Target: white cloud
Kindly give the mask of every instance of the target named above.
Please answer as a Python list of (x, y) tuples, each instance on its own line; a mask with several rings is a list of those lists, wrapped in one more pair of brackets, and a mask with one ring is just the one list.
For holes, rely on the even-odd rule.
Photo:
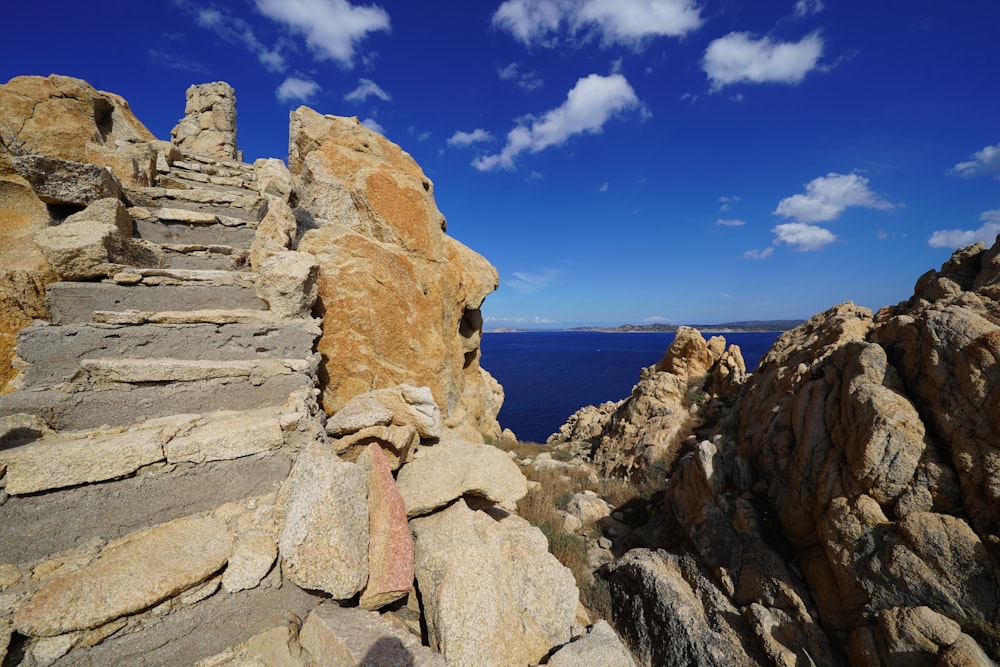
[(609, 186), (609, 182), (604, 182), (599, 188), (599, 192), (604, 193), (608, 192)]
[(627, 110), (642, 107), (632, 87), (621, 74), (606, 76), (593, 74), (579, 80), (568, 94), (565, 102), (559, 107), (548, 112), (540, 118), (532, 120), (530, 126), (520, 125), (508, 133), (506, 146), (497, 154), (481, 157), (473, 162), (473, 166), (483, 172), (497, 168), (514, 169), (514, 158), (526, 151), (535, 153), (551, 146), (561, 144), (574, 135), (584, 133), (599, 133), (606, 122), (613, 117)]
[(289, 77), (276, 89), (276, 96), (280, 101), (285, 102), (293, 100), (308, 101), (320, 88), (318, 84), (310, 80), (302, 79), (294, 77)]
[(419, 142), (424, 142), (428, 140), (432, 135), (430, 131), (419, 131), (416, 127), (412, 126), (408, 128), (409, 135)]
[(662, 316), (658, 315), (644, 318), (643, 322), (648, 324), (657, 323), (671, 323), (674, 321), (672, 319)]
[(447, 145), (454, 146), (464, 147), (476, 143), (493, 140), (492, 134), (482, 128), (477, 128), (471, 132), (457, 131), (447, 141)]
[(733, 204), (739, 203), (742, 199), (738, 196), (720, 196), (717, 201), (721, 204), (720, 209), (721, 212), (725, 212), (731, 210)]
[(562, 271), (555, 269), (545, 269), (538, 273), (518, 272), (513, 273), (514, 279), (508, 280), (504, 283), (519, 292), (524, 293), (535, 293), (547, 288), (561, 275)]
[(391, 96), (373, 81), (366, 78), (361, 78), (357, 87), (345, 96), (345, 101), (350, 101), (363, 102), (370, 97), (374, 96), (384, 101), (391, 101)]
[(723, 219), (721, 218), (716, 220), (716, 225), (723, 226), (733, 227), (737, 227), (746, 225), (746, 221), (741, 220), (737, 219)]
[(537, 71), (526, 72), (522, 72), (518, 63), (514, 62), (498, 70), (498, 75), (501, 80), (511, 81), (526, 91), (533, 91), (542, 88), (544, 83)]
[(604, 45), (621, 44), (637, 46), (646, 38), (658, 36), (682, 36), (699, 27), (703, 23), (699, 8), (694, 0), (506, 0), (498, 9), (492, 19), (494, 25), (509, 32), (517, 39), (527, 45), (556, 46), (563, 28), (573, 37), (582, 32), (592, 32), (599, 36)]
[(956, 229), (935, 231), (928, 241), (929, 246), (943, 248), (961, 248), (979, 241), (984, 242), (988, 247), (993, 245), (1000, 233), (1000, 209), (983, 212), (979, 218), (983, 223), (980, 227), (974, 230), (964, 230)]
[(1000, 181), (1000, 144), (985, 147), (972, 155), (969, 161), (958, 163), (948, 172), (964, 178), (968, 178), (980, 176), (992, 176)]
[(712, 42), (706, 50), (702, 64), (715, 90), (727, 85), (740, 82), (759, 83), (780, 83), (797, 84), (812, 70), (816, 68), (823, 52), (824, 42), (817, 32), (811, 33), (798, 42), (773, 42), (767, 36), (756, 40), (748, 32), (733, 32)]
[(825, 7), (823, 0), (798, 0), (794, 6), (795, 15), (800, 18), (821, 12)]
[(333, 59), (345, 67), (352, 67), (354, 59), (356, 44), (366, 37), (367, 33), (390, 29), (389, 14), (379, 6), (354, 6), (346, 0), (254, 0), (258, 10), (266, 16), (303, 35), (310, 49), (319, 60)]
[(800, 252), (818, 250), (835, 241), (837, 237), (827, 229), (817, 226), (797, 222), (791, 223), (779, 224), (771, 230), (775, 235), (775, 243), (784, 243), (792, 247), (795, 251)]
[(532, 323), (537, 324), (550, 324), (558, 322), (552, 319), (546, 318), (540, 316), (536, 316), (532, 319)]
[(826, 176), (817, 178), (806, 185), (806, 194), (797, 194), (781, 200), (774, 213), (783, 217), (806, 223), (830, 221), (836, 219), (847, 207), (861, 207), (879, 210), (891, 210), (897, 206), (885, 200), (868, 188), (868, 179), (858, 174), (844, 174), (830, 173)]
[(720, 293), (720, 297), (727, 300), (732, 300), (736, 298), (735, 295), (728, 293), (722, 292), (724, 293)]
[(189, 13), (193, 14), (198, 25), (203, 28), (211, 31), (226, 42), (241, 45), (256, 56), (261, 64), (271, 72), (283, 72), (286, 68), (286, 62), (278, 47), (268, 48), (258, 38), (249, 23), (238, 17), (214, 8), (204, 8), (186, 0), (181, 0), (177, 3)]
[(373, 118), (368, 118), (360, 122), (362, 125), (371, 130), (375, 132), (384, 136), (386, 135), (384, 128)]
[(762, 250), (758, 249), (748, 250), (741, 256), (746, 259), (759, 260), (768, 258), (774, 253), (774, 247), (770, 246)]

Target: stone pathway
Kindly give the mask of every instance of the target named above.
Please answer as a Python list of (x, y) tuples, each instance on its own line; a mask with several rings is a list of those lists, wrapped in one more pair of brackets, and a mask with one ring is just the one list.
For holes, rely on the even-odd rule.
[[(137, 645), (163, 646), (183, 640), (192, 651), (184, 660), (210, 655), (307, 612), (315, 598), (296, 589), (284, 592), (276, 561), (277, 526), (273, 496), (287, 476), (296, 452), (323, 429), (315, 398), (319, 321), (270, 308), (249, 260), (260, 222), (276, 200), (258, 191), (253, 165), (184, 153), (169, 166), (161, 161), (159, 186), (127, 191), (137, 261), (109, 266), (104, 280), (51, 283), (46, 293), (52, 321), (35, 323), (20, 333), (17, 350), (22, 374), (19, 391), (0, 397), (0, 646), (25, 653), (37, 664), (107, 664), (134, 659)], [(239, 617), (239, 624), (168, 622), (167, 617), (192, 618), (193, 605), (221, 588), (227, 594), (213, 597), (212, 614)], [(142, 658), (157, 665), (168, 657), (155, 652)], [(26, 635), (52, 638), (23, 643)], [(265, 597), (254, 589), (276, 589)]]

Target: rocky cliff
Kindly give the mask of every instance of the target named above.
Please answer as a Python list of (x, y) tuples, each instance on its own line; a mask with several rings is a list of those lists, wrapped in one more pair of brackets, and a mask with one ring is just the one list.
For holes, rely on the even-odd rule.
[[(579, 412), (552, 441), (583, 440), (597, 463), (642, 474), (641, 447), (660, 445), (667, 479), (650, 523), (635, 529), (630, 541), (649, 547), (629, 550), (629, 540), (618, 541), (619, 558), (598, 572), (609, 583), (617, 628), (630, 638), (644, 664), (927, 665), (987, 665), (1000, 658), (1000, 588), (998, 518), (1000, 427), (1000, 243), (987, 250), (981, 243), (957, 252), (942, 268), (920, 277), (911, 300), (875, 313), (849, 303), (836, 306), (781, 336), (733, 399), (715, 398), (708, 379), (700, 380), (704, 402), (694, 411), (676, 396), (695, 373), (701, 375), (718, 356), (723, 344), (680, 334), (662, 362), (644, 373), (632, 396), (621, 404)], [(666, 359), (685, 359), (665, 373)]]
[[(189, 149), (218, 146), (219, 123), (197, 121), (174, 137), (188, 148), (158, 141), (132, 116), (123, 100), (72, 78), (18, 77), (0, 88), (4, 151), (0, 155), (0, 377), (7, 392), (0, 396), (0, 657), (4, 665), (437, 665), (585, 665), (602, 655), (629, 666), (632, 659), (608, 624), (589, 625), (572, 574), (548, 553), (544, 535), (513, 512), (528, 483), (506, 454), (482, 440), (498, 432), (499, 386), (479, 365), (480, 305), (496, 285), (496, 272), (482, 257), (447, 237), (429, 182), (408, 154), (356, 122), (302, 108), (293, 113), (289, 164), (270, 158), (250, 164)], [(207, 111), (189, 98), (188, 113)]]

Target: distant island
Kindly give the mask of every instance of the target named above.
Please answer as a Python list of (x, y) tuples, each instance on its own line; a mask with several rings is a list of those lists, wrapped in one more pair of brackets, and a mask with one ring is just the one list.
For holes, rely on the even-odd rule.
[[(787, 331), (803, 323), (805, 320), (762, 320), (758, 321), (744, 321), (715, 324), (695, 324), (687, 325), (702, 331), (737, 333), (746, 332), (764, 332)], [(615, 327), (577, 327), (566, 330), (568, 331), (591, 331), (613, 333), (666, 333), (675, 332), (681, 325), (661, 323), (639, 325), (631, 324), (625, 324)]]

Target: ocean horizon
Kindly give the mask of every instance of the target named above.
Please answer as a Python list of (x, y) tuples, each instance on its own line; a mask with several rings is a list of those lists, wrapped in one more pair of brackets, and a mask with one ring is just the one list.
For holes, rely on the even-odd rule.
[[(481, 365), (495, 377), (505, 389), (505, 400), (498, 417), (501, 426), (512, 430), (521, 441), (543, 442), (564, 424), (568, 417), (582, 407), (626, 398), (638, 381), (641, 369), (659, 361), (675, 337), (675, 333), (643, 332), (543, 331), (485, 332), (482, 342)], [(727, 343), (739, 345), (749, 371), (753, 370), (781, 332), (721, 332)], [(701, 333), (707, 338), (718, 333), (706, 330)]]

